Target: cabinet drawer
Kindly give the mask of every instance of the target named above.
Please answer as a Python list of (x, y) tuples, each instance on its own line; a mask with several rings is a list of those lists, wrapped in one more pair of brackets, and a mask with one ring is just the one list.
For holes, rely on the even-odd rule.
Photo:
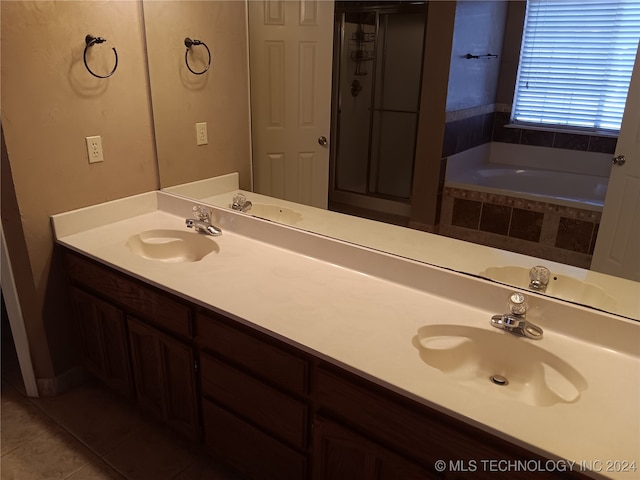
[(305, 449), (307, 444), (306, 437), (306, 427), (308, 420), (308, 407), (302, 403), (217, 359), (206, 355), (201, 355), (201, 386), (203, 395), (211, 397), (223, 406), (255, 424), (260, 426), (287, 443), (300, 449)]
[(193, 337), (193, 332), (190, 311), (189, 307), (173, 299), (168, 295), (146, 286), (137, 281), (71, 253), (67, 252), (65, 256), (66, 269), (71, 279), (82, 284), (121, 305), (126, 309), (167, 330), (186, 337)]
[(217, 456), (226, 460), (236, 468), (253, 478), (262, 480), (271, 479), (302, 479), (307, 478), (307, 460), (305, 455), (300, 454), (238, 418), (212, 402), (204, 399), (202, 404), (205, 430), (205, 445)]
[(264, 335), (250, 334), (230, 325), (218, 316), (199, 313), (197, 317), (197, 339), (201, 347), (217, 353), (228, 359), (233, 363), (249, 370), (268, 382), (279, 386), (297, 394), (306, 394), (308, 390), (308, 376), (309, 366), (307, 361), (275, 345), (273, 340), (268, 338)]

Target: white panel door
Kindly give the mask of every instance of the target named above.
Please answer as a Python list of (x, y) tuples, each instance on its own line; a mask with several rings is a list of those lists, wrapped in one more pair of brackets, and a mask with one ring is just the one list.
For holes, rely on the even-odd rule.
[[(253, 0), (249, 3), (250, 69), (254, 187), (258, 193), (327, 209), (329, 168), (329, 155), (334, 1), (316, 0)], [(322, 136), (327, 140), (322, 146), (319, 140)]]
[(625, 164), (612, 166), (605, 203), (591, 266), (593, 270), (633, 280), (640, 281), (640, 53), (637, 53), (621, 128), (618, 139), (615, 156), (624, 156)]

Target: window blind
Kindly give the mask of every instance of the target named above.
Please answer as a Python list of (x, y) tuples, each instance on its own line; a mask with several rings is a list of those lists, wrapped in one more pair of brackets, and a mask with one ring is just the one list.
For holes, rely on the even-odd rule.
[(619, 131), (640, 34), (640, 0), (528, 0), (512, 116), (512, 123), (554, 127), (580, 128), (592, 131)]

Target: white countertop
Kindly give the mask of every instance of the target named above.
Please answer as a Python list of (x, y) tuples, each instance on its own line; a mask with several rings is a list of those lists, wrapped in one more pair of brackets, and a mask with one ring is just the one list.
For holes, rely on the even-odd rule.
[[(125, 244), (129, 237), (142, 231), (161, 228), (184, 230), (184, 219), (191, 214), (192, 201), (156, 191), (52, 217), (58, 243), (200, 305), (217, 310), (432, 407), (551, 458), (561, 458), (591, 464), (616, 460), (640, 462), (640, 324), (531, 293), (529, 318), (544, 329), (544, 338), (535, 344), (571, 363), (589, 383), (578, 402), (541, 407), (527, 404), (511, 399), (488, 381), (485, 387), (463, 385), (422, 361), (412, 342), (422, 326), (441, 323), (464, 325), (498, 331), (489, 325), (490, 316), (503, 312), (511, 288), (300, 231), (223, 209), (213, 209), (214, 223), (223, 229), (223, 235), (211, 238), (220, 249), (197, 262), (171, 263), (149, 260), (133, 254)], [(637, 479), (637, 473), (599, 472), (604, 478)]]

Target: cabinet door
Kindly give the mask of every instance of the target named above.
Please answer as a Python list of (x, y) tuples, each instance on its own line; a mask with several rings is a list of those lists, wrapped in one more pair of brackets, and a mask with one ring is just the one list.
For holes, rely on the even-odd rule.
[(160, 354), (159, 335), (156, 330), (130, 317), (128, 318), (132, 362), (137, 400), (139, 404), (163, 419), (163, 385)]
[(165, 421), (178, 431), (195, 440), (200, 439), (200, 425), (198, 411), (198, 399), (196, 391), (195, 362), (193, 348), (165, 335), (160, 335), (160, 348), (164, 386), (164, 409)]
[(128, 322), (130, 336), (131, 354), (136, 390), (139, 404), (154, 413), (175, 429), (192, 439), (199, 439), (199, 428), (195, 376), (195, 362), (192, 348), (129, 316)]
[(412, 480), (421, 480), (442, 478), (435, 474), (347, 428), (333, 421), (319, 417), (314, 422), (314, 451), (313, 480), (391, 480), (395, 479)]
[(124, 313), (118, 308), (100, 299), (77, 288), (71, 287), (71, 294), (72, 307), (79, 327), (84, 366), (111, 388), (129, 397), (133, 395), (133, 389), (127, 342), (125, 319)]

